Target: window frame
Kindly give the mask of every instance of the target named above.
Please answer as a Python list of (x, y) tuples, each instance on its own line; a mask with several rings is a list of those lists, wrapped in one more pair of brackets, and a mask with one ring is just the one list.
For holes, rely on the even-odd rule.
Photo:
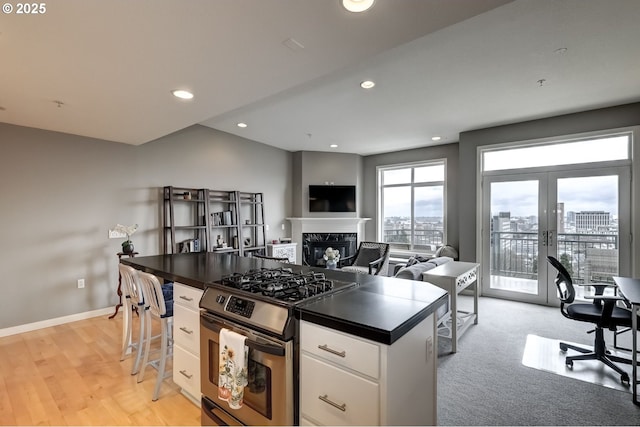
[[(393, 245), (395, 244), (390, 242), (391, 254), (403, 257), (416, 254), (433, 255), (435, 250), (432, 251), (414, 247), (415, 217), (415, 188), (430, 187), (442, 186), (442, 221), (443, 225), (442, 236), (442, 245), (446, 244), (447, 240), (447, 158), (440, 158), (420, 161), (376, 166), (377, 210), (376, 229), (378, 241), (384, 242), (384, 226), (385, 222), (384, 211), (384, 189), (388, 188), (409, 186), (411, 195), (410, 212), (410, 219), (411, 223), (409, 248), (405, 249)], [(443, 181), (415, 182), (415, 168), (443, 165), (444, 169), (444, 177)], [(383, 180), (384, 171), (404, 169), (411, 168), (411, 183), (391, 184), (384, 185)]]

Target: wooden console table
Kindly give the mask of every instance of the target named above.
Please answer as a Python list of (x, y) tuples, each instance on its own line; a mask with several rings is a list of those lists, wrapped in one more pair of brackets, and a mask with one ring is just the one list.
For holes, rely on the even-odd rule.
[[(479, 263), (459, 262), (454, 261), (446, 263), (423, 273), (423, 281), (431, 283), (445, 290), (449, 293), (450, 303), (450, 310), (438, 320), (438, 336), (451, 339), (452, 352), (457, 353), (457, 344), (459, 336), (462, 335), (471, 324), (478, 324), (478, 298), (479, 294), (478, 283)], [(457, 303), (457, 296), (461, 291), (473, 285), (474, 299), (474, 307), (473, 312), (469, 312), (458, 310)]]
[[(114, 314), (109, 317), (109, 319), (112, 319), (117, 315), (119, 308), (123, 306), (122, 301), (122, 294), (121, 283), (122, 279), (120, 273), (119, 274), (117, 292), (118, 298), (119, 296), (119, 301), (116, 305)], [(117, 254), (119, 262), (121, 260), (123, 256), (127, 256), (131, 258), (136, 257), (134, 256), (138, 254), (138, 252), (134, 252), (130, 253), (119, 252)]]

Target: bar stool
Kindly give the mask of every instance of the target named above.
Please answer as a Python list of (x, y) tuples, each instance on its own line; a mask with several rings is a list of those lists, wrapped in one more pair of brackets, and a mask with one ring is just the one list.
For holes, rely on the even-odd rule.
[[(144, 355), (141, 367), (138, 373), (137, 382), (141, 382), (144, 378), (146, 368), (149, 364), (158, 371), (156, 382), (152, 398), (153, 402), (157, 400), (163, 380), (171, 375), (172, 371), (166, 372), (166, 363), (168, 358), (173, 356), (173, 338), (172, 334), (173, 314), (173, 292), (168, 290), (166, 286), (163, 288), (158, 278), (154, 275), (140, 271), (138, 271), (138, 277), (143, 293), (145, 305), (145, 312), (144, 316), (150, 316), (145, 323), (145, 338)], [(150, 345), (152, 340), (159, 337), (161, 339), (158, 358), (149, 360), (150, 354)], [(159, 320), (161, 327), (161, 334), (155, 337), (151, 337), (151, 318)]]
[[(123, 319), (123, 331), (121, 359), (122, 362), (130, 350), (135, 350), (135, 360), (132, 366), (131, 374), (134, 375), (138, 372), (141, 359), (144, 339), (144, 326), (146, 318), (144, 315), (144, 302), (142, 292), (138, 283), (137, 272), (134, 268), (123, 264), (119, 264), (119, 271), (122, 283), (124, 284)], [(137, 312), (140, 320), (138, 338), (136, 341), (132, 341), (133, 317), (133, 310)]]

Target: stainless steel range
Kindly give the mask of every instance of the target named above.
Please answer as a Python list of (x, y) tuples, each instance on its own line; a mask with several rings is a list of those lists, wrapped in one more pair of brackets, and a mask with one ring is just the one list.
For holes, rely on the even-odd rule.
[[(214, 286), (206, 288), (199, 306), (204, 309), (201, 315), (201, 351), (202, 425), (292, 425), (296, 424), (297, 388), (296, 380), (297, 356), (296, 322), (294, 310), (297, 305), (356, 285), (356, 283), (328, 280), (322, 272), (298, 271), (288, 268), (265, 268), (225, 276)], [(238, 409), (230, 409), (228, 403), (218, 397), (219, 351), (219, 334), (222, 327), (245, 336), (245, 344), (248, 349), (248, 384), (244, 389), (243, 406)]]

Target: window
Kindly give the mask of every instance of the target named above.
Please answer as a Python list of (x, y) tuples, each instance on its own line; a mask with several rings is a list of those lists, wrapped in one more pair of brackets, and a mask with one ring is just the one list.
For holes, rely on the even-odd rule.
[(400, 165), (378, 167), (378, 185), (379, 189), (378, 206), (378, 232), (379, 240), (391, 244), (391, 248), (396, 251), (419, 252), (433, 252), (446, 241), (445, 212), (446, 189), (445, 184), (446, 164), (444, 160), (433, 161)]
[(614, 136), (566, 142), (546, 144), (493, 150), (487, 150), (483, 152), (483, 171), (492, 171), (523, 168), (592, 163), (621, 160), (626, 160), (630, 158), (630, 135), (618, 135)]

